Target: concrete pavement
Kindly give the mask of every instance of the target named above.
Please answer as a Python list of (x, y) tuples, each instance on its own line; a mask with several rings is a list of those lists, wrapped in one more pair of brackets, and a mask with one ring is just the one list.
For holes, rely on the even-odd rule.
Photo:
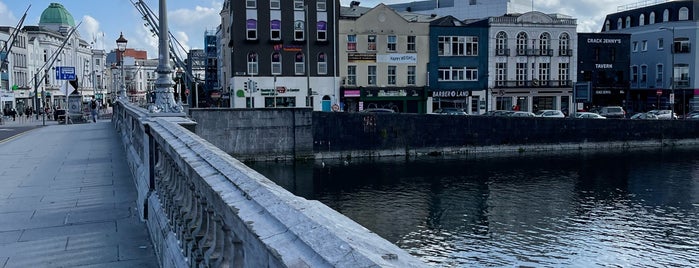
[[(55, 121), (46, 121), (48, 125), (24, 132), (0, 143), (0, 268), (21, 267), (159, 267), (145, 224), (139, 220), (135, 201), (136, 192), (123, 148), (111, 123), (107, 120), (101, 120), (96, 123), (57, 125)], [(6, 122), (0, 128), (20, 124)], [(39, 118), (30, 124), (43, 125)]]

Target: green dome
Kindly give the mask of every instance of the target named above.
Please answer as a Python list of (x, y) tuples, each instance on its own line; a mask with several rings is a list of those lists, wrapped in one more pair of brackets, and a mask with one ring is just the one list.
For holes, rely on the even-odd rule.
[(73, 17), (61, 4), (57, 3), (51, 3), (48, 8), (45, 9), (41, 15), (39, 25), (51, 24), (66, 25), (74, 27), (75, 26), (75, 22)]

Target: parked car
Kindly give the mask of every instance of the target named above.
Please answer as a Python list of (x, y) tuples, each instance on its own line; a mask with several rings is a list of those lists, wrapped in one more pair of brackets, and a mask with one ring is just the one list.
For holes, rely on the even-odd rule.
[(622, 107), (618, 106), (606, 106), (600, 108), (598, 114), (607, 118), (624, 118), (626, 117), (626, 113)]
[(507, 116), (515, 111), (507, 110), (492, 110), (482, 114), (485, 116)]
[(390, 109), (382, 108), (369, 108), (361, 111), (361, 112), (366, 113), (395, 113), (395, 111)]
[(575, 118), (592, 119), (605, 119), (607, 118), (596, 113), (588, 112), (578, 112), (575, 114)]
[(451, 115), (469, 115), (463, 109), (459, 108), (443, 108), (435, 111), (436, 114)]
[(514, 111), (514, 112), (509, 114), (508, 116), (511, 117), (533, 117), (537, 116), (533, 113), (524, 111)]
[(562, 111), (558, 110), (540, 110), (535, 113), (535, 115), (538, 117), (557, 118), (565, 118), (565, 116)]
[(658, 118), (655, 114), (649, 113), (637, 113), (630, 117), (630, 119), (639, 120), (657, 120)]
[(683, 116), (682, 118), (689, 119), (696, 115), (699, 115), (699, 110), (694, 110), (696, 111), (691, 111)]
[(670, 110), (652, 110), (647, 113), (651, 113), (657, 116), (658, 119), (678, 119), (678, 117), (676, 113), (674, 113)]

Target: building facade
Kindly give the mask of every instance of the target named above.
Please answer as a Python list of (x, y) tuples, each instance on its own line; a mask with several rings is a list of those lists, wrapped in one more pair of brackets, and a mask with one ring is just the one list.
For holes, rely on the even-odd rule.
[(488, 29), (485, 25), (475, 26), (469, 26), (465, 23), (451, 16), (446, 16), (430, 22), (430, 41), (429, 48), (430, 52), (428, 68), (429, 78), (429, 95), (428, 104), (432, 111), (444, 108), (459, 108), (470, 114), (481, 114), (485, 112), (487, 82), (488, 40)]
[(630, 45), (630, 34), (592, 33), (578, 33), (578, 70), (577, 81), (579, 85), (575, 90), (582, 90), (589, 85), (589, 92), (576, 92), (577, 99), (586, 99), (576, 101), (579, 105), (576, 110), (589, 110), (597, 106), (619, 106), (624, 107), (626, 111), (635, 111), (637, 107), (629, 106), (626, 101), (629, 97)]
[(691, 48), (699, 36), (699, 20), (695, 14), (697, 7), (697, 1), (681, 0), (683, 1), (664, 1), (646, 2), (620, 7), (622, 11), (607, 15), (601, 32), (608, 33), (626, 33), (631, 35), (630, 58), (630, 93), (627, 99), (627, 106), (636, 111), (645, 111), (653, 109), (672, 109), (679, 114), (699, 109), (699, 82), (696, 78), (699, 56), (696, 49)]
[(370, 108), (388, 108), (397, 112), (426, 113), (432, 108), (427, 106), (427, 65), (429, 61), (430, 23), (436, 17), (417, 14), (399, 13), (385, 5), (380, 4), (370, 9), (354, 6), (343, 8), (340, 22), (339, 51), (340, 73), (342, 84), (340, 90), (342, 111), (355, 112)]
[(223, 60), (230, 61), (229, 86), (232, 93), (230, 104), (235, 108), (288, 107), (311, 107), (315, 110), (330, 111), (338, 102), (339, 78), (337, 72), (337, 41), (336, 19), (339, 11), (339, 0), (295, 0), (291, 1), (271, 0), (250, 0), (248, 1), (230, 1), (223, 5), (228, 9), (222, 13), (223, 21), (231, 24), (223, 26), (229, 29), (223, 33), (232, 51), (231, 57)]
[(428, 0), (424, 1), (412, 1), (408, 3), (394, 4), (389, 6), (399, 12), (404, 11), (430, 15), (431, 14), (438, 16), (452, 16), (458, 19), (478, 19), (493, 16), (500, 16), (513, 13), (525, 13), (533, 10), (533, 2), (529, 0), (438, 0)]
[(573, 110), (572, 97), (573, 83), (576, 79), (577, 68), (576, 47), (577, 41), (576, 28), (577, 24), (575, 19), (559, 14), (548, 14), (535, 11), (522, 14), (510, 14), (502, 16), (491, 17), (471, 24), (476, 25), (484, 24), (489, 27), (488, 48), (488, 86), (489, 96), (486, 106), (486, 110), (506, 110), (516, 106), (519, 110), (534, 112), (545, 109), (561, 110), (568, 114)]

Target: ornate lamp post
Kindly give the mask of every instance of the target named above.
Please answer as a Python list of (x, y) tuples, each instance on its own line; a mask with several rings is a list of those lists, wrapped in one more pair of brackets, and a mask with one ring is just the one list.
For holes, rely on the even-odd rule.
[(123, 33), (120, 33), (120, 37), (116, 40), (117, 47), (120, 55), (119, 60), (120, 67), (121, 85), (120, 85), (118, 94), (117, 98), (123, 100), (123, 101), (127, 101), (124, 75), (124, 64), (123, 60), (124, 54), (128, 40), (127, 40), (123, 37)]
[(169, 43), (169, 35), (167, 15), (166, 0), (159, 0), (159, 64), (156, 70), (158, 77), (155, 83), (156, 88), (155, 93), (155, 103), (148, 108), (151, 113), (182, 113), (183, 109), (181, 103), (177, 103), (174, 99), (174, 84), (170, 76), (172, 72), (172, 67), (170, 66)]

